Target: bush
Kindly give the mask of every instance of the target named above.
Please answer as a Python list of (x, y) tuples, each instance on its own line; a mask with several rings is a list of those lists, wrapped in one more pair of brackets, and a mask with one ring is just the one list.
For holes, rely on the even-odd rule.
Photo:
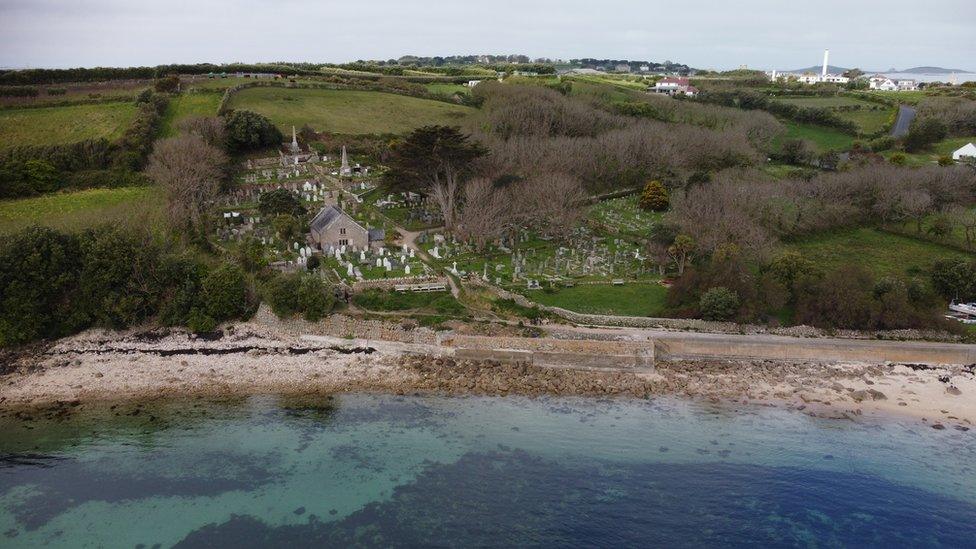
[(669, 198), (668, 191), (661, 182), (655, 180), (647, 183), (644, 188), (638, 204), (641, 209), (653, 211), (663, 211), (667, 209), (669, 205)]
[(893, 164), (899, 166), (903, 166), (907, 164), (907, 158), (905, 154), (899, 152), (891, 155), (889, 161)]
[(60, 337), (82, 327), (84, 322), (77, 316), (74, 297), (81, 269), (77, 259), (79, 251), (77, 238), (45, 228), (34, 227), (26, 229), (7, 238), (0, 245), (0, 346), (15, 345), (43, 338)]
[(715, 320), (722, 321), (732, 319), (736, 314), (740, 305), (740, 300), (737, 293), (725, 287), (713, 287), (704, 293), (701, 297), (699, 303), (699, 308), (702, 318), (706, 320)]
[(971, 261), (961, 258), (940, 260), (934, 264), (931, 273), (931, 279), (934, 289), (947, 300), (957, 300), (965, 302), (976, 301), (976, 260)]
[(283, 138), (281, 133), (268, 118), (254, 112), (243, 110), (238, 110), (230, 113), (226, 118), (227, 139), (230, 149), (236, 151), (243, 151), (281, 145)]
[(267, 192), (263, 192), (259, 198), (259, 210), (263, 215), (268, 216), (284, 214), (285, 215), (300, 216), (306, 214), (306, 209), (301, 203), (296, 194), (287, 189), (281, 188)]
[(938, 159), (938, 165), (945, 167), (948, 166), (952, 166), (954, 163), (954, 161), (950, 155), (941, 155)]
[(921, 118), (914, 121), (910, 128), (908, 133), (905, 138), (905, 149), (909, 152), (915, 152), (924, 149), (937, 142), (945, 138), (948, 132), (948, 128), (942, 120), (935, 118)]
[(223, 264), (211, 271), (202, 281), (201, 303), (203, 312), (219, 323), (230, 319), (244, 317), (250, 309), (247, 280), (243, 271), (235, 265)]
[(157, 79), (154, 83), (154, 89), (156, 92), (167, 93), (174, 93), (179, 90), (180, 80), (178, 76), (170, 75)]
[(264, 294), (267, 301), (273, 312), (280, 318), (287, 318), (301, 313), (305, 319), (311, 322), (316, 322), (328, 314), (334, 307), (335, 299), (331, 289), (317, 276), (300, 273), (275, 276), (266, 284)]

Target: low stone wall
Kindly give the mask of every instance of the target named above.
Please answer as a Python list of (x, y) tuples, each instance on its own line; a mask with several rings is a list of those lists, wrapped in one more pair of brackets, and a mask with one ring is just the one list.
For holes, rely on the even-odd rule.
[(426, 284), (435, 283), (444, 284), (446, 288), (450, 288), (447, 279), (443, 277), (422, 276), (420, 277), (403, 277), (382, 279), (364, 280), (353, 283), (352, 290), (358, 292), (368, 289), (377, 289), (392, 290), (396, 285), (413, 284)]
[(495, 360), (501, 362), (524, 362), (538, 365), (575, 368), (606, 369), (629, 369), (650, 371), (654, 368), (655, 346), (653, 341), (561, 340), (542, 338), (472, 336), (448, 334), (441, 337), (441, 345), (453, 347), (455, 357), (462, 359), (481, 360)]
[(266, 305), (262, 305), (251, 321), (258, 324), (270, 326), (301, 335), (322, 335), (348, 339), (378, 340), (427, 345), (438, 345), (438, 333), (428, 328), (420, 327), (409, 327), (399, 323), (359, 319), (340, 314), (333, 314), (313, 324), (300, 318), (280, 319), (275, 316)]
[(736, 359), (760, 359), (797, 362), (861, 362), (882, 363), (886, 362), (935, 364), (976, 364), (976, 345), (970, 345), (934, 342), (855, 340), (831, 338), (791, 338), (784, 336), (675, 333), (658, 335), (655, 339), (659, 357), (673, 359), (723, 358)]

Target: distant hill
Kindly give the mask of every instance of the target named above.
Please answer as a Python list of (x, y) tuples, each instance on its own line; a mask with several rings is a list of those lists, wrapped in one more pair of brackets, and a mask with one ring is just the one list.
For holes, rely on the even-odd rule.
[[(809, 72), (819, 74), (822, 70), (822, 65), (818, 65), (805, 68), (789, 70), (784, 72), (802, 73)], [(839, 66), (828, 65), (828, 73), (839, 74), (849, 70), (848, 68), (838, 67)]]
[(888, 71), (891, 72), (913, 73), (917, 74), (939, 74), (962, 73), (972, 72), (970, 71), (959, 69), (950, 69), (938, 67), (926, 66), (916, 67), (906, 69), (899, 71)]

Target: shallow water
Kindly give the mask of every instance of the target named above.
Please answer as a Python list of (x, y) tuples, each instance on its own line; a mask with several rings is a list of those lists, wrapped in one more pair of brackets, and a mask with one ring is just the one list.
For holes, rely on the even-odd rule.
[(861, 547), (976, 546), (976, 438), (973, 431), (935, 430), (915, 422), (857, 422), (814, 419), (798, 413), (768, 408), (692, 403), (679, 400), (623, 400), (345, 395), (332, 398), (259, 397), (217, 404), (194, 401), (82, 411), (65, 419), (3, 420), (0, 426), (0, 547), (303, 546), (690, 546), (854, 546)]

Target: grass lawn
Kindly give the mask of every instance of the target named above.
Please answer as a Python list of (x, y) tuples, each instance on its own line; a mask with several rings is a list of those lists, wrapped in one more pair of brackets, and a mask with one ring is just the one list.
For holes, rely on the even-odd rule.
[(160, 191), (156, 187), (146, 186), (142, 187), (103, 188), (14, 200), (0, 201), (0, 234), (8, 234), (31, 225), (40, 225), (67, 231), (77, 231), (103, 223), (131, 226), (147, 223), (153, 227), (162, 220), (161, 206), (163, 202)]
[(787, 129), (786, 133), (778, 140), (791, 139), (804, 139), (812, 142), (819, 151), (833, 150), (842, 151), (849, 150), (856, 138), (835, 129), (809, 124), (803, 124), (790, 121), (781, 121)]
[(884, 232), (871, 228), (858, 228), (856, 229), (826, 233), (789, 244), (788, 248), (798, 251), (816, 264), (827, 269), (835, 269), (845, 265), (861, 265), (877, 276), (892, 275), (908, 276), (924, 275), (935, 261), (950, 257), (975, 257), (971, 254), (966, 254), (938, 244)]
[(772, 98), (779, 102), (793, 104), (801, 107), (828, 108), (844, 106), (863, 105), (871, 106), (874, 104), (853, 98), (841, 96), (779, 96)]
[(545, 290), (524, 292), (529, 299), (546, 305), (559, 307), (581, 313), (655, 317), (662, 315), (667, 289), (659, 284), (653, 283), (629, 283), (621, 286), (606, 284), (580, 284), (570, 288), (560, 288), (551, 293)]
[(315, 89), (292, 89), (269, 87), (257, 87), (243, 90), (234, 95), (230, 103), (231, 108), (252, 110), (268, 117), (284, 132), (289, 134), (293, 125), (298, 128), (308, 124), (318, 131), (346, 134), (365, 134), (404, 133), (428, 124), (456, 124), (459, 119), (474, 111), (468, 107), (437, 101), (373, 91), (362, 91)]
[(185, 93), (171, 98), (164, 118), (161, 133), (161, 137), (170, 137), (177, 134), (177, 125), (182, 119), (193, 117), (215, 116), (222, 97), (220, 93)]
[(368, 289), (352, 297), (354, 304), (364, 309), (375, 311), (423, 311), (455, 315), (464, 314), (466, 310), (449, 292), (399, 292), (375, 289)]
[(434, 82), (426, 84), (427, 89), (432, 93), (450, 96), (456, 93), (469, 94), (471, 89), (465, 85), (461, 84), (456, 84), (448, 82)]
[(87, 139), (106, 138), (113, 140), (120, 137), (135, 115), (136, 107), (130, 102), (104, 103), (51, 107), (46, 107), (0, 110), (0, 147), (16, 145), (49, 145), (71, 143)]

